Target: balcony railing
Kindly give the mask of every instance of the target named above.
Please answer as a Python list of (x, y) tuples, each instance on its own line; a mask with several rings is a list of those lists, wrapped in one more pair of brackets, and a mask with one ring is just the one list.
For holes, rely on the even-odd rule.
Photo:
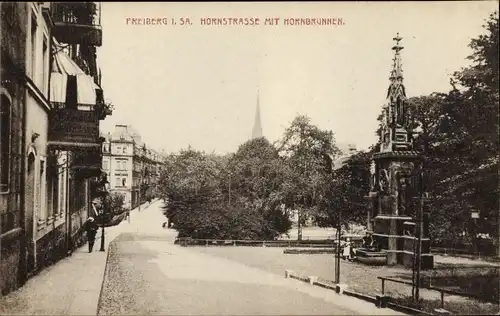
[(88, 25), (100, 27), (101, 25), (101, 6), (100, 2), (52, 2), (52, 14), (54, 22), (59, 22), (63, 23), (72, 24)]
[(70, 44), (84, 44), (94, 46), (102, 46), (101, 7), (100, 2), (53, 2), (51, 8), (52, 14), (52, 18), (54, 22), (54, 35), (59, 42)]

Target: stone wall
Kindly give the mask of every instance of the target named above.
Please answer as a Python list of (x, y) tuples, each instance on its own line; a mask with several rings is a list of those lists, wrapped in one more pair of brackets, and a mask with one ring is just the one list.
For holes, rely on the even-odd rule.
[(37, 249), (36, 255), (37, 269), (38, 271), (52, 264), (65, 257), (67, 253), (67, 248), (65, 226), (64, 224), (60, 225), (46, 234), (38, 240), (36, 245)]
[(0, 284), (1, 294), (4, 295), (16, 289), (19, 285), (19, 273), (18, 269), (20, 257), (20, 241), (21, 229), (16, 229), (2, 235), (1, 239), (0, 270)]

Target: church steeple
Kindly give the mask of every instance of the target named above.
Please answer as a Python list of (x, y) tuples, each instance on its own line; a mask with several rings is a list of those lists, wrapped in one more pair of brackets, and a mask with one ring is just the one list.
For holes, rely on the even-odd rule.
[(256, 111), (254, 124), (252, 134), (252, 138), (258, 138), (263, 137), (263, 134), (261, 121), (260, 108), (259, 91), (257, 94), (257, 98)]

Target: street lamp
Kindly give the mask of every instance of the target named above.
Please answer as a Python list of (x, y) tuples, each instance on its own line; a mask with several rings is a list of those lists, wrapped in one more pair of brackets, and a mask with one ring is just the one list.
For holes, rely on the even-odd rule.
[[(338, 284), (340, 283), (340, 258), (342, 253), (341, 246), (341, 238), (342, 232), (341, 234), (342, 224), (342, 206), (338, 208), (337, 232), (337, 249), (336, 258), (335, 265), (336, 263), (335, 276), (335, 283)], [(334, 157), (329, 155), (331, 161), (333, 161), (332, 168), (332, 173), (342, 168), (356, 152), (355, 148), (350, 148), (349, 153), (340, 157), (335, 160), (333, 160)], [(345, 194), (341, 197), (344, 201), (346, 199)], [(343, 187), (344, 194), (346, 189), (347, 188)]]
[(99, 211), (102, 225), (101, 228), (101, 241), (100, 250), (98, 251), (104, 252), (105, 250), (105, 217), (107, 214), (107, 212), (105, 212), (107, 208), (106, 198), (110, 195), (108, 189), (110, 184), (109, 183), (106, 176), (102, 174), (99, 184), (98, 184), (101, 189), (101, 191), (99, 191), (99, 198), (102, 199), (101, 207)]
[(338, 284), (340, 283), (340, 267), (341, 247), (341, 232), (342, 226), (341, 222), (342, 216), (342, 207), (340, 207), (339, 210), (339, 214), (337, 228), (337, 247), (336, 264), (336, 268), (335, 283)]
[(477, 219), (480, 218), (480, 213), (478, 210), (472, 209), (471, 212), (471, 219), (473, 219), (473, 220), (472, 239), (473, 251), (477, 251), (476, 250), (479, 252), (478, 246), (476, 240), (478, 232), (478, 230)]
[(104, 252), (105, 250), (105, 233), (104, 216), (105, 216), (104, 207), (102, 207), (100, 211), (100, 215), (102, 220), (101, 233), (101, 239), (100, 250), (98, 251)]
[(231, 185), (232, 177), (231, 179), (232, 174), (230, 171), (228, 174), (229, 177), (228, 182), (228, 206), (231, 206)]

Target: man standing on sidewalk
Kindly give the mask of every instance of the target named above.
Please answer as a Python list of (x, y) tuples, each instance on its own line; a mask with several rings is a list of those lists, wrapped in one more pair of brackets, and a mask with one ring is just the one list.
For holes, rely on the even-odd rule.
[(86, 223), (86, 227), (85, 227), (87, 235), (89, 249), (89, 253), (92, 252), (93, 246), (95, 242), (96, 232), (97, 234), (98, 227), (93, 217), (89, 217)]

